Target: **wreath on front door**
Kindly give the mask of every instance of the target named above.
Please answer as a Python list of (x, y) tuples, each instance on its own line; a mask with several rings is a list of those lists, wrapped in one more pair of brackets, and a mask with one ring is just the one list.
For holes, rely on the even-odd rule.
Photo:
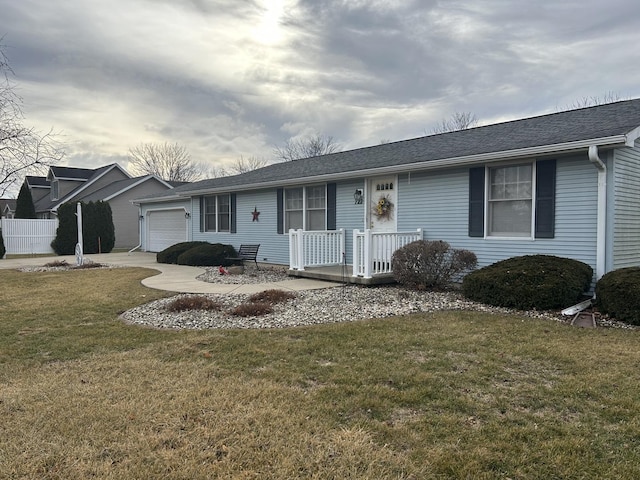
[(379, 220), (387, 220), (391, 219), (394, 206), (390, 199), (388, 195), (382, 195), (379, 199), (374, 205), (372, 213)]

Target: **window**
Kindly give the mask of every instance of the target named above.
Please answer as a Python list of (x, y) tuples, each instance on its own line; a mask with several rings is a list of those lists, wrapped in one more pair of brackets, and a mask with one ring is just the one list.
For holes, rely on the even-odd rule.
[(285, 189), (284, 194), (284, 211), (285, 231), (292, 229), (317, 230), (326, 230), (326, 224), (327, 211), (326, 200), (326, 185), (303, 187)]
[(490, 168), (489, 173), (489, 200), (488, 204), (489, 224), (489, 236), (531, 236), (532, 214), (532, 164), (521, 165)]
[(285, 189), (285, 231), (292, 229), (300, 229), (304, 228), (303, 221), (303, 198), (304, 192), (303, 188)]
[(56, 201), (59, 197), (59, 184), (57, 180), (53, 180), (51, 183), (51, 199)]
[(210, 232), (231, 232), (231, 200), (230, 195), (219, 195), (217, 196), (211, 196), (203, 197), (201, 204), (201, 208), (202, 230)]
[[(556, 161), (555, 159), (537, 161), (532, 163), (493, 167), (474, 167), (469, 170), (469, 237), (475, 237), (496, 236), (494, 237), (554, 238), (555, 234)], [(532, 226), (534, 231), (532, 236)]]
[(322, 186), (306, 187), (306, 230), (326, 230), (326, 212), (325, 189), (325, 185)]

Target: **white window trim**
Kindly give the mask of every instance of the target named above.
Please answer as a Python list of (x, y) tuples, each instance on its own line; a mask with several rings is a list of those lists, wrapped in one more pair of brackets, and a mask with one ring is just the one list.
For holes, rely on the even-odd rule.
[[(201, 207), (205, 210), (200, 212), (203, 231), (203, 233), (211, 233), (230, 234), (231, 232), (232, 219), (231, 217), (233, 213), (231, 210), (231, 194), (220, 194), (218, 195), (204, 195)], [(219, 220), (220, 216), (219, 203), (219, 197), (225, 195), (229, 197), (229, 230), (219, 230)], [(216, 199), (215, 200), (215, 212), (213, 213), (207, 214), (206, 207), (207, 200), (212, 198)], [(214, 229), (207, 229), (207, 215), (214, 215)]]
[[(327, 212), (328, 208), (327, 189), (327, 183), (323, 184), (316, 184), (285, 188), (283, 194), (283, 220), (285, 224), (285, 232), (290, 229), (286, 228), (287, 220), (287, 212), (292, 211), (300, 211), (298, 210), (287, 210), (287, 190), (292, 190), (302, 188), (302, 230), (307, 231), (307, 213), (310, 211), (315, 211), (324, 210), (324, 230), (308, 230), (311, 231), (326, 231), (327, 227)], [(324, 204), (323, 209), (318, 208), (310, 209), (307, 208), (307, 188), (313, 188), (316, 187), (324, 187)]]
[[(502, 162), (489, 166), (485, 166), (485, 205), (484, 209), (485, 213), (484, 223), (485, 239), (492, 240), (525, 241), (531, 241), (535, 240), (536, 195), (536, 174), (537, 160), (533, 159), (531, 160), (516, 162)], [(531, 174), (531, 187), (532, 191), (531, 198), (531, 216), (530, 235), (519, 236), (493, 235), (490, 234), (490, 205), (491, 169), (496, 168), (516, 166), (532, 165)]]

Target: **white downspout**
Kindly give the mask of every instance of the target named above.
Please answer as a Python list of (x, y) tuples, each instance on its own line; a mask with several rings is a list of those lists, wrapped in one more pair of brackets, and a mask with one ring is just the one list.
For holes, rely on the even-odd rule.
[(598, 170), (598, 188), (597, 211), (596, 258), (596, 280), (600, 279), (605, 274), (606, 260), (606, 237), (607, 203), (607, 171), (606, 166), (599, 156), (597, 145), (590, 145), (588, 151), (588, 156), (590, 161)]

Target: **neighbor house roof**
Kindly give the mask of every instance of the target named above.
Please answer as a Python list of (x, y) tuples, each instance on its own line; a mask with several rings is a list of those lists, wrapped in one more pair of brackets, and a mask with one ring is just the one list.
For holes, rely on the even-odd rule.
[(43, 176), (26, 176), (25, 178), (28, 185), (32, 188), (50, 188), (50, 183), (48, 179), (47, 181), (47, 178)]
[(244, 174), (201, 181), (177, 188), (169, 192), (148, 197), (139, 200), (159, 201), (192, 195), (237, 190), (239, 186), (245, 189), (252, 189), (310, 181), (327, 181), (367, 175), (403, 172), (422, 169), (496, 161), (503, 159), (585, 150), (591, 145), (597, 145), (602, 147), (631, 146), (640, 134), (640, 98), (597, 106), (561, 112), (446, 133), (434, 135), (271, 165)]
[(46, 197), (37, 202), (35, 206), (37, 212), (46, 211), (55, 211), (61, 205), (75, 198), (80, 198), (80, 194), (101, 177), (113, 169), (117, 169), (123, 172), (128, 176), (129, 175), (122, 167), (115, 163), (94, 169), (51, 166), (47, 178), (54, 179), (80, 180), (79, 186), (68, 193), (61, 198), (55, 200), (51, 200)]
[(2, 216), (8, 213), (15, 212), (17, 201), (16, 199), (0, 199), (0, 216)]
[(150, 181), (156, 181), (171, 189), (171, 185), (163, 180), (153, 175), (145, 175), (147, 176), (136, 177), (113, 182), (98, 190), (86, 196), (81, 196), (76, 199), (80, 201), (88, 202), (92, 201), (108, 201), (145, 182)]

